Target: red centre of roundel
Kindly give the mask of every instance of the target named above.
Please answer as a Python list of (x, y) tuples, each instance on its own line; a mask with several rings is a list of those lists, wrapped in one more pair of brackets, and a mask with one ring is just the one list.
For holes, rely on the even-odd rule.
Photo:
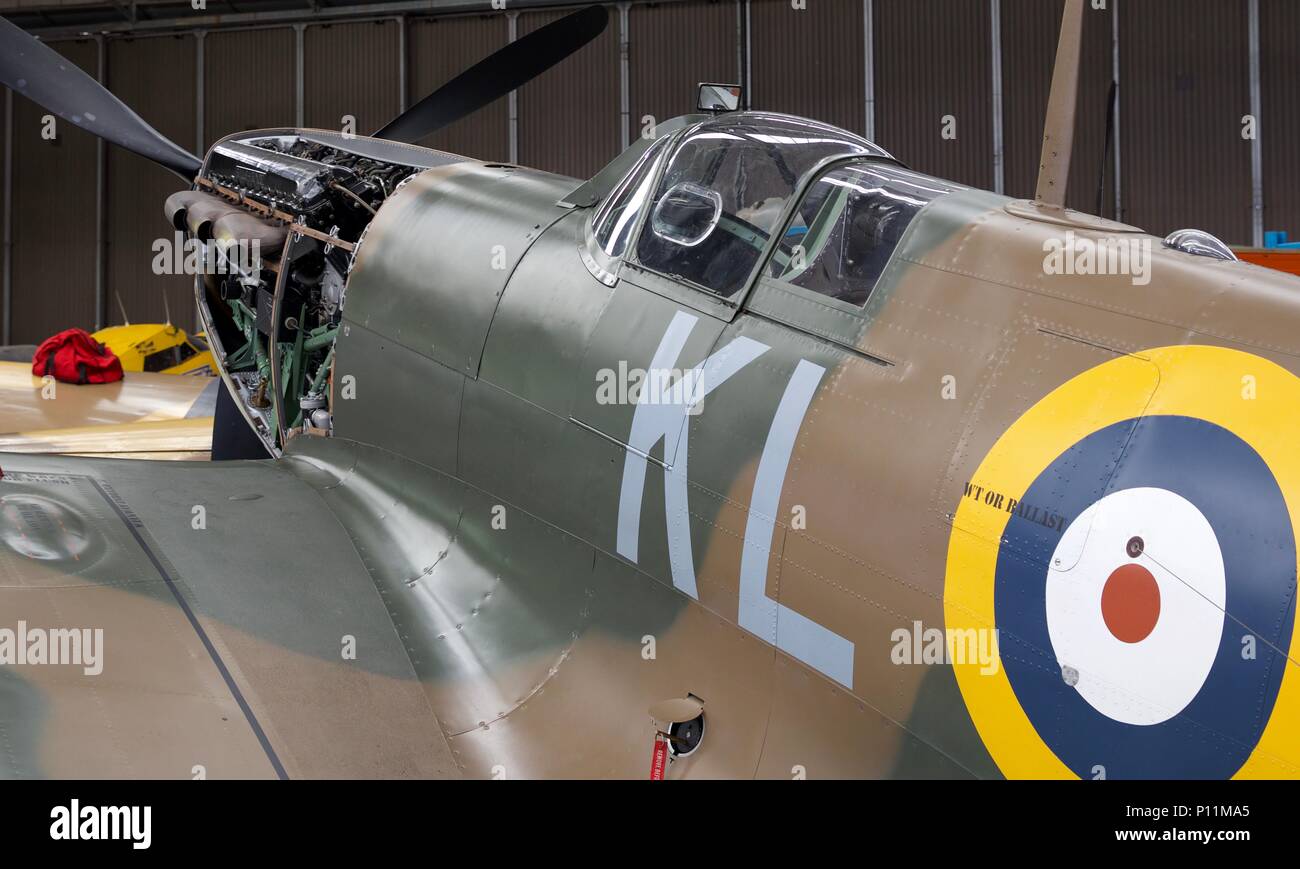
[(1146, 638), (1155, 628), (1160, 614), (1160, 595), (1158, 583), (1147, 569), (1138, 564), (1128, 563), (1111, 572), (1103, 588), (1101, 600), (1102, 615), (1108, 629), (1121, 642), (1136, 643)]

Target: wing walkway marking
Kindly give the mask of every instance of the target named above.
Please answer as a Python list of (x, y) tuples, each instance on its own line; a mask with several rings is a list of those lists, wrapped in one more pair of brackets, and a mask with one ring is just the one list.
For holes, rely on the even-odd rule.
[(141, 534), (140, 529), (145, 527), (143, 522), (108, 484), (93, 477), (85, 477), (109, 504), (122, 521), (163, 580), (199, 638), (242, 712), (248, 724), (261, 745), (278, 778), (282, 780), (288, 780), (287, 773), (261, 725), (214, 645), (168, 571)]

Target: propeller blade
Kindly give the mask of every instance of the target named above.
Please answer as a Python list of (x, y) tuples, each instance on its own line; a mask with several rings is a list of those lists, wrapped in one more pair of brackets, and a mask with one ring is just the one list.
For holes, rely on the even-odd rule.
[(149, 159), (189, 180), (197, 174), (202, 161), (163, 136), (96, 81), (71, 62), (6, 19), (0, 17), (0, 83), (73, 124), (103, 139)]
[(1084, 16), (1084, 0), (1066, 0), (1063, 13), (1044, 131), (1039, 173), (1035, 199), (1039, 204), (1050, 208), (1061, 209), (1064, 205), (1073, 147)]
[(578, 50), (601, 34), (606, 27), (608, 16), (603, 6), (590, 6), (568, 15), (520, 38), (482, 60), (422, 99), (375, 133), (375, 137), (412, 143), (492, 102), (536, 77)]

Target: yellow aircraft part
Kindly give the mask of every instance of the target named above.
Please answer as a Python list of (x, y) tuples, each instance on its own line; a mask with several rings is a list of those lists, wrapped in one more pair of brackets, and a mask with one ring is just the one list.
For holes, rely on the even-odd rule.
[(209, 416), (189, 419), (174, 419), (105, 425), (98, 425), (0, 434), (0, 452), (55, 454), (184, 460), (191, 459), (207, 459), (211, 446), (212, 420)]
[(125, 372), (154, 372), (158, 373), (206, 375), (215, 373), (211, 352), (202, 340), (191, 338), (182, 328), (169, 324), (136, 324), (108, 327), (93, 333), (93, 337), (110, 348), (118, 356)]

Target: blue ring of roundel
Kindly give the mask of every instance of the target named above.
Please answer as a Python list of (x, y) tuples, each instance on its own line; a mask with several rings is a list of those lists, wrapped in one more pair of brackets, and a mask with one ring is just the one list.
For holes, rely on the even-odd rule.
[[(1029, 508), (1010, 518), (998, 556), (994, 600), (1002, 661), (1017, 699), (1037, 732), (1057, 757), (1080, 777), (1094, 778), (1100, 765), (1108, 778), (1226, 778), (1232, 776), (1251, 754), (1269, 718), (1279, 690), (1295, 613), (1296, 545), (1283, 495), (1270, 469), (1256, 451), (1231, 432), (1210, 422), (1185, 416), (1146, 416), (1100, 429), (1064, 452), (1038, 476), (1020, 501)], [(1177, 493), (1197, 507), (1213, 527), (1224, 559), (1227, 616), (1215, 661), (1202, 689), (1180, 714), (1149, 727), (1122, 723), (1101, 714), (1063, 680), (1047, 630), (1045, 598), (1048, 561), (1069, 522), (1106, 494), (1137, 487), (1158, 487)], [(1254, 633), (1254, 658), (1244, 655), (1244, 636)]]

